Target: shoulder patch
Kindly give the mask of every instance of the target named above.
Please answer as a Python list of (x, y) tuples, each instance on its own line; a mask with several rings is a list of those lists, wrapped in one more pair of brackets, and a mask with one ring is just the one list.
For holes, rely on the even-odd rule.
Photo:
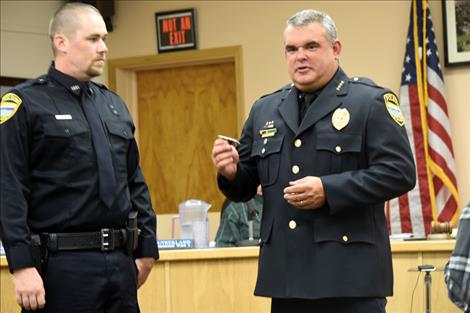
[(383, 95), (384, 101), (387, 110), (390, 115), (398, 125), (403, 126), (405, 122), (404, 118), (402, 114), (398, 100), (396, 96), (392, 93), (387, 93)]
[(13, 93), (7, 93), (2, 97), (0, 105), (0, 125), (4, 123), (14, 116), (20, 106), (22, 102), (21, 98), (17, 95)]

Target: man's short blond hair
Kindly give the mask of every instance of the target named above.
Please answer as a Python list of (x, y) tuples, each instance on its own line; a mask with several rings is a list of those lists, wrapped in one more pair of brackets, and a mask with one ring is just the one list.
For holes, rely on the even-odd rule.
[(88, 4), (77, 2), (73, 2), (66, 4), (57, 10), (54, 15), (51, 19), (49, 25), (49, 36), (52, 42), (52, 48), (55, 56), (56, 51), (54, 43), (54, 38), (56, 34), (60, 33), (64, 35), (69, 38), (72, 38), (76, 31), (82, 23), (81, 14), (87, 12), (96, 14), (101, 16), (100, 12), (93, 6)]

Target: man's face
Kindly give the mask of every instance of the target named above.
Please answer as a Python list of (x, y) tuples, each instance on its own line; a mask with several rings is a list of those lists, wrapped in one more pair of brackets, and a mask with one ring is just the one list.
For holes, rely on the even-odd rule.
[(285, 51), (285, 56), (287, 63), (288, 71), (295, 86), (302, 91), (314, 91), (319, 89), (325, 85), (334, 75), (338, 67), (338, 61), (341, 48), (340, 42), (336, 40), (331, 47), (327, 40), (325, 30), (318, 21), (301, 27), (296, 27), (288, 26), (285, 31), (284, 35)]
[(89, 13), (82, 13), (82, 21), (72, 35), (68, 36), (65, 48), (64, 62), (68, 68), (67, 72), (72, 76), (80, 80), (88, 80), (102, 74), (108, 49), (105, 42), (107, 37), (107, 32), (105, 24), (101, 16)]

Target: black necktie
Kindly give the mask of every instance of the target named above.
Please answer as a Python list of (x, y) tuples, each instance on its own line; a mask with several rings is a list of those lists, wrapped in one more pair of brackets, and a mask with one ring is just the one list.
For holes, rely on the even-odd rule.
[(99, 114), (91, 95), (92, 90), (86, 83), (82, 88), (82, 107), (90, 128), (93, 145), (95, 151), (98, 171), (99, 187), (100, 198), (105, 205), (109, 208), (111, 208), (114, 202), (116, 193), (116, 184), (115, 175), (111, 153), (109, 145), (110, 145), (105, 133)]
[(312, 102), (314, 101), (317, 95), (315, 94), (317, 93), (302, 93), (299, 97), (299, 125), (303, 119), (304, 118), (307, 111)]

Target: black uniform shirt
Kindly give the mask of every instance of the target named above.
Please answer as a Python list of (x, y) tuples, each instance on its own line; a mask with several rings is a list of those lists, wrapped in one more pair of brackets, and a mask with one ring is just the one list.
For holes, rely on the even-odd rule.
[(99, 199), (97, 165), (89, 127), (81, 106), (81, 94), (84, 84), (71, 77), (60, 72), (51, 65), (48, 74), (15, 87), (4, 98), (1, 109), (8, 108), (7, 97), (17, 107), (15, 113), (1, 123), (0, 128), (1, 132), (0, 233), (6, 252), (10, 269), (32, 266), (30, 243), (30, 234), (44, 232), (76, 232), (95, 231), (104, 228), (124, 228), (128, 214), (132, 210), (138, 210), (138, 226), (142, 231), (136, 256), (158, 257), (155, 239), (156, 217), (151, 205), (148, 189), (138, 164), (139, 158), (136, 143), (133, 135), (134, 127), (130, 114), (120, 97), (99, 84), (90, 83), (91, 93), (104, 126), (110, 145), (116, 177), (116, 201), (110, 210)]

